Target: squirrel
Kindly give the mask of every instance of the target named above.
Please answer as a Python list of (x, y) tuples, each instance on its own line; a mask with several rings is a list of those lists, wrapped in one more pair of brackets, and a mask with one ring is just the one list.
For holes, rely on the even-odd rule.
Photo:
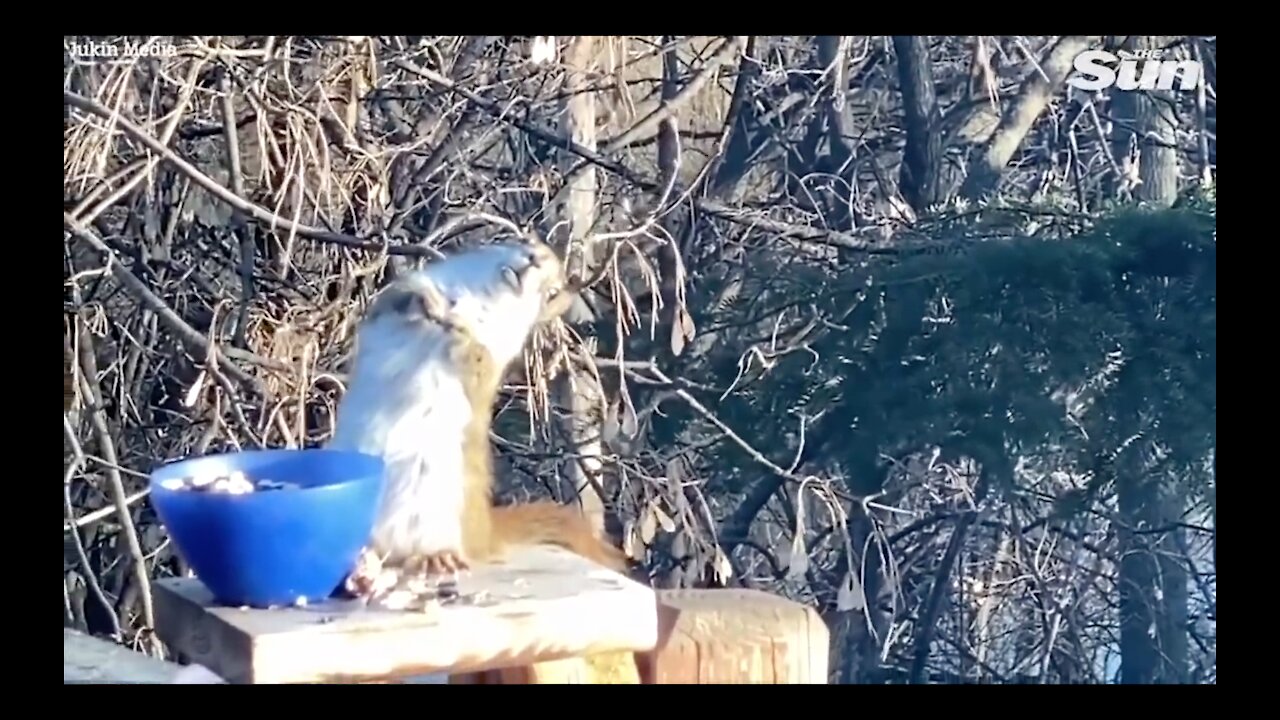
[(332, 447), (378, 454), (387, 464), (387, 485), (372, 535), (372, 548), (384, 563), (408, 568), (419, 566), (434, 576), (469, 569), (473, 563), (497, 560), (513, 545), (557, 545), (613, 570), (625, 572), (629, 564), (625, 553), (597, 538), (586, 518), (573, 508), (550, 500), (510, 506), (493, 505), (493, 452), (489, 436), (495, 403), (508, 367), (519, 357), (535, 328), (560, 316), (570, 307), (578, 291), (567, 284), (561, 260), (548, 245), (536, 242), (489, 244), (463, 251), (396, 279), (376, 296), (357, 331), (355, 355), (348, 388), (338, 408)]

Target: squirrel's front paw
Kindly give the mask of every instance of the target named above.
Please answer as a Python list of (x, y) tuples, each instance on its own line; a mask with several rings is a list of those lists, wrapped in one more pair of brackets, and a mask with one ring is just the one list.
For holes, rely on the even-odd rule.
[(450, 575), (470, 569), (470, 563), (460, 550), (446, 549), (419, 557), (422, 569), (429, 575)]

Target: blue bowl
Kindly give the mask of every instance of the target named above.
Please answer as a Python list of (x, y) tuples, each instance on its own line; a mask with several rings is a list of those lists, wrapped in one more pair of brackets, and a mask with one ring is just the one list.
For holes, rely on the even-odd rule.
[[(313, 603), (331, 596), (356, 563), (360, 552), (370, 538), (384, 485), (384, 467), (381, 458), (360, 453), (325, 449), (244, 451), (183, 460), (155, 469), (150, 477), (152, 503), (177, 549), (220, 604), (260, 607), (293, 604), (300, 596)], [(164, 488), (165, 481), (209, 474), (226, 475), (236, 471), (243, 472), (251, 482), (264, 479), (300, 486), (295, 488), (262, 490), (240, 495)]]

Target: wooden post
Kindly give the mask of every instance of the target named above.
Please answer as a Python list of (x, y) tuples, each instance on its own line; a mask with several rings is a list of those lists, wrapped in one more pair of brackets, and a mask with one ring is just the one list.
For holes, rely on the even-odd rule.
[(658, 646), (657, 601), (653, 590), (570, 553), (555, 548), (530, 548), (513, 554), (506, 563), (479, 566), (458, 579), (462, 601), (437, 608), (431, 612), (388, 611), (335, 603), (268, 610), (216, 606), (206, 588), (196, 580), (171, 578), (156, 583), (157, 632), (162, 641), (233, 683), (363, 682), (398, 679), (441, 672), (451, 675), (526, 666), (560, 659), (648, 651)]
[(760, 591), (731, 589), (667, 590), (658, 592), (658, 600), (666, 617), (661, 621), (672, 628), (656, 651), (641, 654), (642, 670), (656, 684), (826, 684), (828, 680), (829, 631), (818, 613), (808, 606)]
[(658, 591), (659, 644), (655, 651), (638, 653), (614, 653), (554, 661), (454, 677), (450, 682), (463, 684), (827, 684), (829, 635), (826, 625), (813, 608), (767, 593), (749, 590), (721, 589)]

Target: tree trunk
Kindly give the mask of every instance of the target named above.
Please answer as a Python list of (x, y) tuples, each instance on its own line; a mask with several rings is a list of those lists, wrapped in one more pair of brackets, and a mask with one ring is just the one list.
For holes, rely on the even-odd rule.
[(856, 503), (848, 518), (854, 556), (845, 558), (843, 571), (852, 571), (860, 586), (866, 605), (840, 613), (840, 619), (846, 630), (841, 651), (840, 684), (877, 684), (883, 682), (884, 672), (881, 655), (893, 619), (891, 611), (887, 611), (882, 596), (885, 585), (884, 568), (881, 560), (884, 549), (875, 533), (873, 520)]
[(724, 152), (716, 162), (709, 188), (709, 195), (713, 198), (722, 200), (729, 197), (749, 168), (748, 162), (753, 153), (762, 143), (756, 120), (756, 105), (748, 96), (759, 76), (762, 64), (759, 60), (767, 46), (767, 40), (758, 36), (750, 36), (745, 46), (739, 64), (732, 99), (726, 118)]
[(1171, 488), (1163, 488), (1162, 478), (1139, 472), (1125, 472), (1117, 481), (1121, 523), (1118, 535), (1122, 550), (1120, 570), (1121, 681), (1126, 684), (1173, 684), (1186, 682), (1187, 660), (1188, 575), (1180, 560), (1178, 529), (1165, 529), (1178, 519), (1182, 496)]
[(900, 177), (900, 189), (908, 203), (918, 212), (937, 201), (938, 175), (941, 159), (941, 136), (938, 129), (940, 114), (936, 100), (927, 36), (893, 36), (893, 42), (897, 57), (900, 90), (903, 98), (906, 139)]
[[(1179, 172), (1175, 133), (1177, 122), (1171, 91), (1126, 91), (1112, 88), (1114, 127), (1112, 138), (1112, 151), (1123, 172), (1118, 190), (1126, 191), (1132, 189), (1140, 201), (1161, 207), (1171, 207), (1177, 198)], [(1151, 51), (1164, 46), (1172, 39), (1159, 36), (1132, 36), (1123, 44), (1126, 50)]]
[[(578, 500), (598, 534), (604, 530), (604, 503), (600, 492), (603, 473), (601, 438), (603, 391), (591, 373), (571, 370), (558, 379), (555, 387), (556, 405), (564, 409), (566, 416), (559, 420), (560, 433), (568, 442), (565, 475), (570, 491)], [(590, 77), (597, 50), (597, 36), (577, 36), (572, 39), (563, 59), (567, 69), (563, 119), (565, 135), (580, 146), (595, 151), (598, 142), (596, 123), (597, 100), (595, 92), (590, 89)], [(566, 260), (571, 268), (575, 252), (581, 258), (582, 267), (579, 276), (586, 277), (599, 261), (589, 240), (596, 218), (598, 178), (595, 165), (587, 165), (569, 180), (570, 186), (559, 209), (559, 219), (566, 225), (568, 240), (564, 245)], [(563, 157), (564, 173), (578, 164), (578, 157), (565, 153)]]
[[(1186, 681), (1187, 669), (1188, 573), (1179, 559), (1180, 527), (1153, 535), (1139, 534), (1142, 529), (1174, 527), (1185, 507), (1185, 498), (1177, 485), (1164, 488), (1158, 479), (1127, 475), (1119, 481), (1122, 550), (1121, 577), (1121, 606), (1122, 681), (1126, 683), (1180, 683)], [(1137, 171), (1125, 173), (1139, 180), (1134, 193), (1140, 201), (1164, 207), (1171, 206), (1177, 198), (1178, 160), (1174, 144), (1176, 120), (1169, 97), (1159, 97), (1159, 91), (1147, 92), (1113, 90), (1115, 123), (1113, 151), (1124, 170), (1126, 163), (1138, 163)], [(1132, 36), (1124, 47), (1131, 50), (1151, 50), (1164, 46), (1166, 38), (1155, 36)]]

